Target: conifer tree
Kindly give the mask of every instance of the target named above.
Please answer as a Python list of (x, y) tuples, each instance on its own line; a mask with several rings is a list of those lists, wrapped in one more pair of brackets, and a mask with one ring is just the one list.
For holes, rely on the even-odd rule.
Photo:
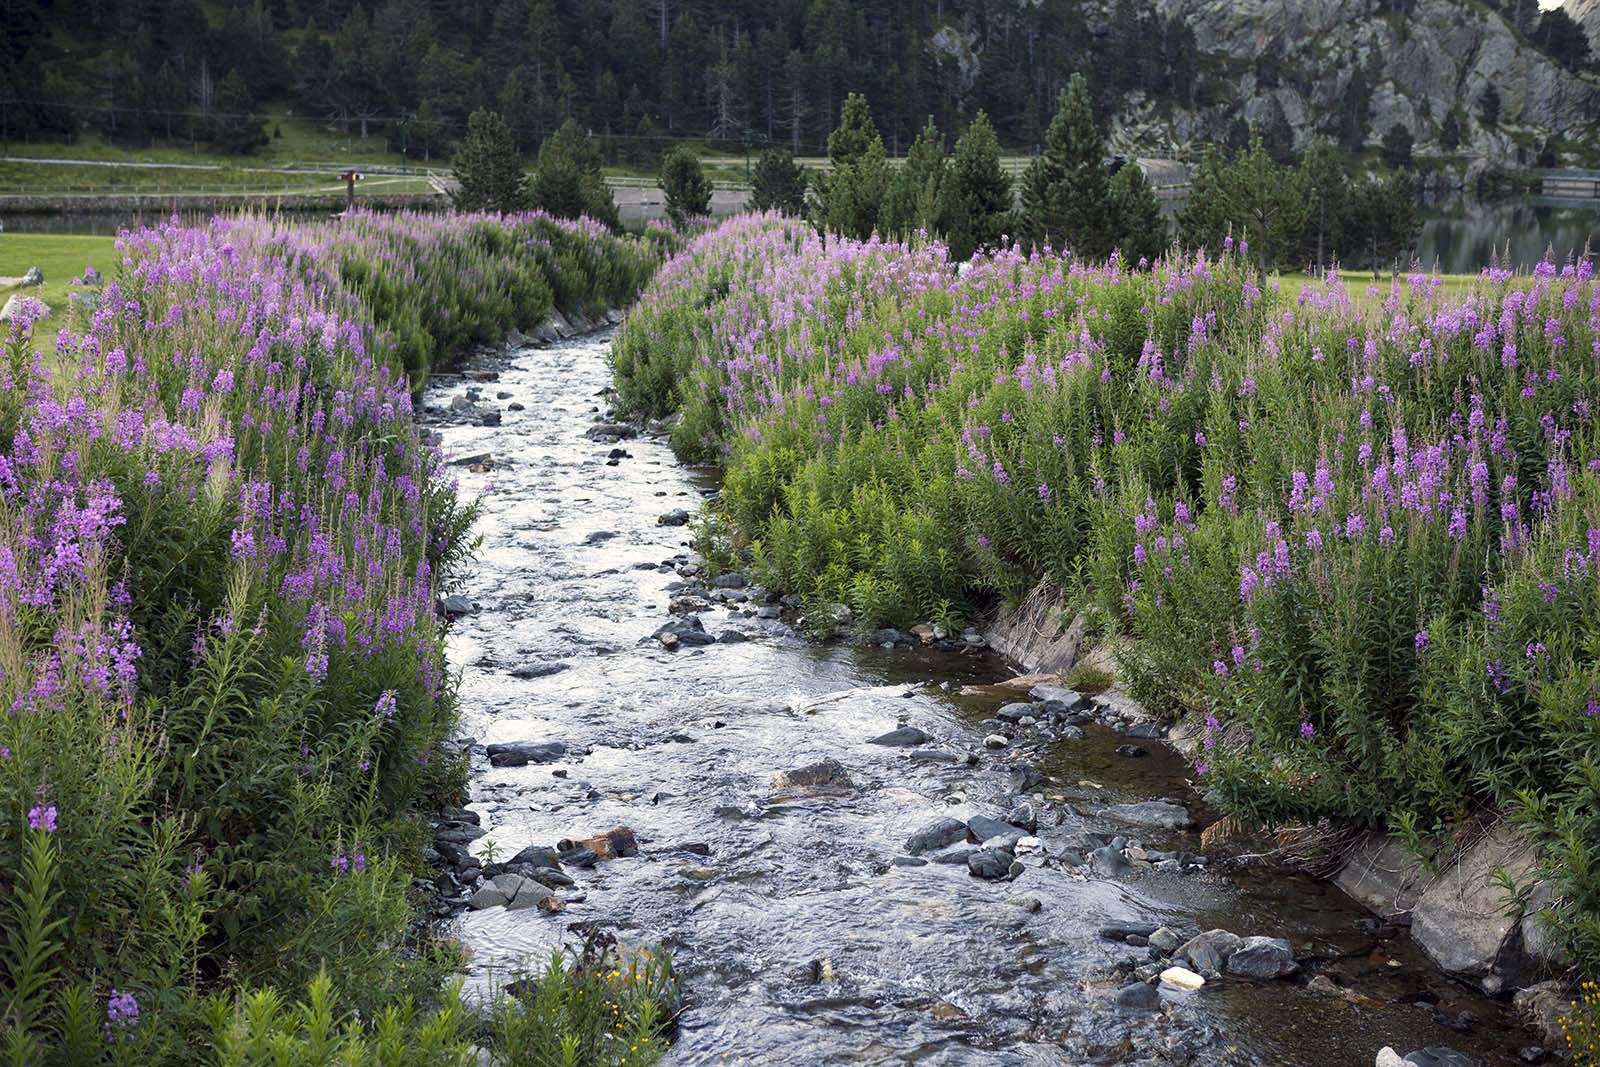
[(952, 260), (966, 261), (979, 249), (992, 249), (999, 246), (1012, 210), (1011, 180), (1000, 167), (997, 138), (986, 114), (981, 109), (957, 142), (951, 163), (942, 183), (940, 215)]
[(947, 166), (944, 140), (930, 115), (926, 124), (911, 146), (904, 163), (891, 178), (882, 209), (881, 228), (885, 234), (904, 240), (921, 229), (936, 235), (942, 231), (939, 216), (941, 188), (946, 175)]
[(807, 180), (803, 168), (796, 163), (788, 150), (777, 146), (770, 146), (761, 153), (753, 172), (751, 206), (756, 211), (776, 210), (786, 215), (799, 216), (805, 212)]
[(1081, 74), (1075, 73), (1059, 98), (1057, 110), (1046, 134), (1043, 154), (1025, 175), (1024, 199), (1028, 236), (1034, 241), (1073, 251), (1084, 258), (1101, 258), (1110, 252), (1113, 238), (1110, 215), (1109, 180), (1105, 166), (1105, 144), (1095, 121), (1087, 83)]
[(665, 195), (665, 205), (669, 218), (680, 227), (688, 217), (709, 215), (712, 187), (702, 168), (698, 155), (686, 146), (680, 145), (667, 154), (662, 161), (660, 179)]
[(510, 212), (522, 209), (526, 201), (526, 186), (521, 159), (516, 150), (510, 129), (497, 112), (479, 108), (470, 115), (466, 133), (457, 147), (452, 163), (453, 172), (459, 188), (451, 195), (457, 210)]
[(616, 230), (620, 224), (614, 200), (604, 182), (598, 153), (591, 141), (574, 120), (568, 119), (541, 145), (530, 189), (532, 205), (559, 217), (574, 218), (584, 214)]
[(1110, 179), (1109, 192), (1113, 222), (1122, 262), (1131, 264), (1143, 260), (1153, 261), (1166, 251), (1168, 242), (1168, 224), (1155, 193), (1142, 169), (1136, 162), (1129, 161)]
[(819, 198), (817, 223), (820, 229), (862, 239), (869, 238), (877, 226), (880, 207), (888, 186), (889, 172), (883, 141), (873, 122), (864, 96), (851, 92), (843, 106), (840, 125), (828, 137), (828, 154), (833, 170), (818, 181)]

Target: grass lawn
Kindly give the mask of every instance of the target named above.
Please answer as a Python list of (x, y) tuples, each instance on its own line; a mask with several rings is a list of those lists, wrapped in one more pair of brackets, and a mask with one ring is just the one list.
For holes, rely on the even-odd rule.
[(120, 261), (114, 248), (115, 237), (47, 234), (0, 234), (0, 277), (17, 278), (32, 266), (38, 266), (44, 275), (45, 285), (21, 291), (10, 285), (0, 286), (0, 306), (14, 292), (23, 291), (42, 300), (58, 313), (66, 309), (70, 280), (82, 275), (86, 266), (93, 266), (109, 278)]
[[(1375, 281), (1371, 271), (1341, 270), (1339, 274), (1352, 301), (1378, 307), (1389, 293), (1390, 279), (1388, 272), (1381, 272)], [(1282, 273), (1272, 275), (1272, 281), (1280, 286), (1282, 294), (1292, 302), (1307, 285), (1319, 284), (1321, 280), (1304, 273)], [(1479, 276), (1475, 274), (1440, 274), (1443, 284), (1442, 294), (1449, 299), (1464, 298), (1478, 282)]]

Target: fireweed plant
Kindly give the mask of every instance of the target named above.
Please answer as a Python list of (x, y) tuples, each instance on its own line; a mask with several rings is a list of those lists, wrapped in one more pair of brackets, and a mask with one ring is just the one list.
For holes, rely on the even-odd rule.
[(1388, 826), (1419, 836), (1493, 803), (1536, 830), (1559, 891), (1550, 913), (1588, 974), (1600, 967), (1600, 336), (1600, 294), (1590, 262), (1540, 265), (1530, 276), (1487, 268), (1466, 298), (1445, 299), (1437, 276), (1404, 275), (1358, 303), (1333, 274), (1292, 301), (1258, 287), (1243, 247), (1134, 265), (1000, 251), (956, 268), (940, 246), (825, 239), (801, 224), (768, 216), (737, 219), (691, 241), (659, 271), (614, 346), (616, 384), (629, 405), (654, 415), (682, 412), (673, 443), (683, 455), (721, 459), (728, 471), (715, 522), (765, 582), (819, 605), (845, 601), (866, 627), (962, 616), (1049, 577), (1119, 636), (1121, 668), (1135, 694), (1169, 715), (1192, 714), (1204, 737), (1194, 775), (1217, 803), (1259, 819)]
[(589, 311), (630, 301), (657, 264), (656, 245), (536, 214), (503, 217), (353, 214), (340, 221), (287, 225), (257, 216), (148, 229), (120, 238), (121, 265), (96, 302), (43, 322), (26, 310), (0, 336), (0, 922), (0, 1053), (10, 1064), (190, 1062), (198, 1049), (223, 1062), (335, 1062), (316, 1053), (328, 1032), (401, 1050), (394, 1062), (445, 1062), (464, 1049), (452, 997), (439, 995), (450, 959), (417, 935), (410, 887), (427, 827), (417, 810), (459, 794), (466, 770), (446, 749), (457, 714), (434, 607), (467, 556), (471, 518), (413, 419), (412, 391), (435, 359), (538, 321), (555, 308)]

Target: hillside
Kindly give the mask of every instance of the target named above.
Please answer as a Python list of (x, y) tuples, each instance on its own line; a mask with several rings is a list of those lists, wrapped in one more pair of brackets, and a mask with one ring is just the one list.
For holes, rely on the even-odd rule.
[[(728, 154), (770, 142), (818, 155), (848, 91), (865, 92), (891, 154), (901, 154), (930, 114), (951, 137), (983, 109), (1008, 151), (1032, 154), (1072, 71), (1086, 73), (1117, 145), (1164, 156), (1216, 140), (1241, 140), (1244, 120), (1256, 123), (1284, 149), (1326, 134), (1353, 149), (1376, 144), (1396, 122), (1409, 128), (1421, 149), (1514, 165), (1530, 161), (1553, 136), (1569, 162), (1594, 162), (1599, 154), (1600, 83), (1581, 31), (1567, 14), (1540, 13), (1534, 0), (956, 0), (728, 0), (487, 0), (464, 6), (433, 0), (264, 0), (248, 8), (233, 0), (148, 0), (74, 8), (54, 0), (13, 0), (0, 46), (0, 135), (7, 143), (72, 142), (88, 134), (131, 149), (163, 144), (245, 155), (266, 152), (305, 120), (366, 146), (427, 160), (449, 152), (472, 110), (486, 106), (504, 113), (525, 152), (570, 116), (603, 139), (609, 163), (651, 167), (664, 149), (688, 139)], [(1570, 0), (1572, 17), (1596, 23), (1597, 0)]]

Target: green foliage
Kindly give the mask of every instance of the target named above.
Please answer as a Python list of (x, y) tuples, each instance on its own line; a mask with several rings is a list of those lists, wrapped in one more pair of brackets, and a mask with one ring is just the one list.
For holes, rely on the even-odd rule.
[(1183, 241), (1191, 247), (1218, 248), (1227, 234), (1255, 248), (1258, 266), (1263, 275), (1272, 265), (1290, 261), (1299, 253), (1311, 207), (1307, 197), (1304, 174), (1274, 162), (1266, 151), (1260, 135), (1253, 131), (1246, 152), (1225, 163), (1219, 154), (1209, 148), (1192, 182), (1188, 202), (1177, 220)]
[(592, 138), (569, 118), (541, 144), (529, 190), (530, 206), (560, 218), (590, 217), (614, 230), (621, 228), (614, 200), (604, 182), (598, 150)]
[(1301, 252), (1320, 269), (1337, 259), (1340, 252), (1348, 247), (1347, 223), (1350, 207), (1348, 160), (1340, 150), (1327, 140), (1319, 139), (1306, 149), (1299, 163), (1300, 182), (1309, 203)]
[(513, 985), (514, 994), (497, 1002), (491, 1017), (492, 1049), (507, 1067), (645, 1067), (658, 1061), (667, 1050), (666, 1031), (679, 1007), (680, 989), (669, 958), (645, 950), (622, 961), (614, 953), (596, 953), (592, 944), (569, 960), (555, 953), (541, 975), (528, 976)]
[(952, 260), (968, 260), (977, 249), (997, 249), (1011, 215), (1013, 203), (1010, 178), (1000, 168), (997, 141), (987, 117), (981, 110), (958, 140), (947, 174), (937, 183), (939, 210)]
[(930, 116), (927, 123), (914, 140), (903, 164), (893, 174), (882, 206), (881, 229), (885, 235), (901, 240), (907, 240), (920, 231), (935, 235), (943, 233), (941, 213), (941, 191), (948, 168), (943, 137)]
[(840, 124), (828, 138), (828, 152), (832, 170), (818, 177), (818, 203), (816, 220), (819, 230), (861, 239), (869, 237), (877, 228), (879, 211), (889, 184), (889, 169), (882, 140), (873, 122), (864, 95), (851, 93), (843, 106)]
[(523, 172), (521, 157), (513, 141), (509, 128), (497, 112), (479, 108), (470, 115), (467, 131), (457, 148), (453, 160), (453, 173), (459, 187), (452, 193), (452, 202), (458, 210), (509, 212), (520, 210), (527, 200), (526, 178)]
[(1076, 72), (1059, 98), (1056, 112), (1046, 134), (1043, 153), (1025, 174), (1019, 229), (1027, 245), (1069, 249), (1081, 257), (1092, 259), (1108, 256), (1115, 240), (1106, 167), (1104, 138), (1096, 121), (1086, 79)]
[[(1260, 265), (1239, 251), (1159, 261), (1146, 271), (1003, 251), (975, 257), (956, 277), (936, 247), (828, 240), (771, 217), (730, 222), (666, 265), (618, 339), (617, 384), (628, 405), (683, 413), (673, 447), (726, 465), (716, 522), (723, 551), (745, 550), (762, 585), (799, 596), (812, 619), (843, 602), (862, 627), (956, 620), (1047, 581), (1078, 592), (1114, 641), (1120, 682), (1162, 714), (1210, 716), (1196, 773), (1213, 804), (1263, 822), (1370, 824), (1420, 840), (1488, 806), (1508, 812), (1540, 841), (1541, 871), (1557, 888), (1545, 912), (1585, 974), (1600, 966), (1600, 484), (1600, 443), (1589, 415), (1596, 285), (1590, 264), (1544, 265), (1530, 278), (1487, 270), (1465, 294), (1414, 270), (1360, 303), (1331, 275), (1287, 304), (1258, 283)], [(1409, 178), (1393, 177), (1354, 188), (1355, 215), (1402, 233), (1408, 221), (1361, 203), (1369, 194), (1412, 204)], [(1259, 142), (1223, 176), (1281, 177)], [(1303, 239), (1305, 219), (1286, 210), (1271, 220)]]
[(686, 146), (679, 146), (665, 156), (662, 163), (660, 178), (665, 195), (665, 205), (669, 217), (675, 225), (682, 226), (687, 218), (706, 216), (710, 210), (712, 187), (701, 166), (698, 154)]
[(763, 150), (756, 163), (752, 178), (751, 208), (757, 212), (775, 211), (788, 216), (804, 215), (807, 183), (805, 171), (785, 148), (770, 146)]
[(1109, 193), (1114, 232), (1118, 235), (1117, 246), (1122, 257), (1129, 262), (1154, 261), (1168, 249), (1168, 225), (1159, 202), (1142, 169), (1136, 162), (1129, 161), (1112, 177)]
[(1347, 262), (1363, 261), (1375, 272), (1384, 266), (1401, 267), (1409, 265), (1409, 256), (1421, 232), (1421, 218), (1415, 179), (1412, 175), (1402, 172), (1383, 177), (1367, 178), (1351, 189), (1347, 220), (1344, 229), (1351, 245)]
[(1384, 135), (1382, 143), (1382, 157), (1385, 164), (1394, 169), (1409, 169), (1413, 164), (1413, 151), (1414, 139), (1408, 127), (1403, 123), (1396, 122)]
[(1492, 83), (1487, 84), (1478, 99), (1479, 116), (1484, 126), (1490, 129), (1494, 129), (1498, 127), (1502, 107), (1500, 94), (1496, 86)]

